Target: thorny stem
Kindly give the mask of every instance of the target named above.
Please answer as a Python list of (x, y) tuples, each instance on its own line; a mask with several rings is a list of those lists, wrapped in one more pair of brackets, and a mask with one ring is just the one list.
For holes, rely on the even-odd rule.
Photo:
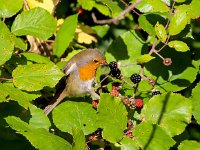
[(121, 19), (122, 18), (133, 9), (142, 1), (140, 0), (135, 0), (137, 1), (129, 6), (117, 16), (111, 19), (101, 20), (97, 20), (97, 19), (94, 13), (92, 13), (92, 17), (94, 22), (98, 24), (111, 24), (112, 23), (117, 24), (120, 18)]

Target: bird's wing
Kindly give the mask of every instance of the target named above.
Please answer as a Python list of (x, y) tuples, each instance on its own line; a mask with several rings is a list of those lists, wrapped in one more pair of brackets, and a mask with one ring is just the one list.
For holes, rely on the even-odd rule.
[(65, 71), (66, 77), (68, 75), (77, 68), (77, 64), (75, 63), (69, 63), (71, 62), (67, 63), (63, 69), (64, 73)]

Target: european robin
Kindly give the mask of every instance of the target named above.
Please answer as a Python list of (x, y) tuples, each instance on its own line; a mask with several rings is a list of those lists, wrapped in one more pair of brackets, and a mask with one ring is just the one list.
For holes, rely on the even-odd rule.
[(99, 99), (99, 95), (94, 91), (92, 87), (95, 79), (96, 73), (97, 68), (102, 65), (106, 65), (106, 61), (104, 56), (99, 50), (95, 49), (88, 49), (82, 51), (75, 55), (68, 61), (63, 69), (66, 75), (66, 85), (64, 89), (55, 101), (55, 102), (45, 107), (44, 111), (47, 116), (53, 109), (55, 107), (66, 97), (80, 97), (90, 95), (93, 100)]

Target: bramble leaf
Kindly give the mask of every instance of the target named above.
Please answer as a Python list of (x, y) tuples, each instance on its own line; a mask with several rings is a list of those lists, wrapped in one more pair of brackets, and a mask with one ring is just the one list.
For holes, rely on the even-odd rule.
[(189, 50), (189, 48), (186, 43), (183, 43), (185, 42), (174, 40), (176, 41), (170, 41), (168, 44), (169, 47), (174, 48), (176, 49), (174, 50), (181, 52), (185, 52)]
[(52, 63), (48, 63), (46, 64), (36, 64), (24, 65), (20, 65), (13, 71), (12, 75), (13, 77), (13, 81), (14, 85), (20, 89), (30, 91), (35, 91), (40, 90), (46, 86), (53, 87), (57, 84), (57, 83), (64, 75), (64, 74), (57, 66)]
[(11, 58), (12, 53), (14, 49), (14, 42), (13, 37), (6, 25), (1, 20), (0, 23), (0, 65), (4, 64), (5, 62)]
[(160, 25), (158, 21), (155, 26), (155, 31), (158, 38), (159, 39), (163, 42), (165, 42), (167, 38), (167, 34), (165, 28), (161, 23)]
[(118, 142), (123, 138), (123, 132), (126, 128), (127, 120), (127, 113), (126, 109), (124, 105), (120, 99), (116, 97), (114, 97), (108, 94), (102, 94), (100, 100), (98, 107), (98, 123), (99, 123), (101, 128), (103, 128), (103, 132), (102, 134), (103, 138), (113, 143)]
[(97, 118), (96, 113), (96, 112), (89, 103), (79, 102), (66, 101), (55, 108), (52, 113), (53, 115), (53, 121), (56, 127), (65, 132), (72, 134), (72, 132), (74, 128), (78, 128), (82, 130), (84, 133), (84, 135), (87, 135), (95, 131), (98, 127), (96, 123)]
[(17, 36), (27, 35), (31, 35), (42, 39), (48, 39), (54, 32), (56, 28), (56, 22), (55, 20), (48, 11), (42, 8), (38, 7), (36, 8), (34, 8), (28, 11), (23, 12), (16, 17), (12, 25), (11, 29), (12, 33), (16, 35)]
[(136, 126), (134, 130), (133, 129), (133, 133), (138, 144), (142, 149), (155, 149), (164, 150), (168, 149), (175, 144), (175, 141), (168, 135), (166, 131), (161, 128), (160, 126), (151, 124), (149, 121), (145, 121)]
[(71, 16), (70, 16), (66, 18), (64, 22), (61, 26), (57, 34), (54, 45), (53, 50), (55, 55), (59, 57), (61, 57), (70, 43), (73, 39), (74, 37), (75, 31), (77, 24), (78, 15), (76, 14)]
[(193, 112), (194, 117), (200, 125), (200, 100), (199, 95), (200, 87), (200, 83), (198, 83), (194, 89), (192, 91), (192, 96), (189, 98), (192, 100)]
[(11, 17), (17, 13), (22, 7), (23, 3), (23, 0), (5, 0), (7, 1), (3, 1), (0, 6), (0, 18), (5, 18), (3, 17), (7, 18)]
[(157, 124), (163, 129), (171, 136), (174, 136), (179, 134), (183, 132), (185, 128), (189, 123), (191, 119), (192, 113), (192, 105), (190, 100), (184, 97), (179, 94), (170, 93), (166, 93), (164, 94), (155, 96), (148, 101), (142, 110), (142, 115), (146, 121), (149, 121), (153, 123), (153, 124)]

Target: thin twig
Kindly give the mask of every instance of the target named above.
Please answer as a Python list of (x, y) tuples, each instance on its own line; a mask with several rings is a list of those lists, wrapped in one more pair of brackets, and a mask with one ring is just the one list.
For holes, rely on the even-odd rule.
[(135, 0), (137, 1), (129, 6), (117, 16), (111, 19), (101, 20), (97, 20), (97, 19), (94, 13), (92, 13), (92, 17), (94, 22), (98, 24), (109, 24), (113, 23), (114, 24), (118, 24), (120, 18), (121, 19), (122, 18), (133, 9), (142, 1), (140, 0)]
[[(127, 7), (130, 6), (123, 0), (118, 0), (121, 2)], [(132, 9), (133, 12), (139, 16), (142, 14), (138, 13), (135, 9)]]
[(24, 0), (24, 5), (26, 10), (30, 10), (30, 8), (26, 0)]
[(14, 79), (6, 78), (0, 78), (0, 80), (10, 81)]

